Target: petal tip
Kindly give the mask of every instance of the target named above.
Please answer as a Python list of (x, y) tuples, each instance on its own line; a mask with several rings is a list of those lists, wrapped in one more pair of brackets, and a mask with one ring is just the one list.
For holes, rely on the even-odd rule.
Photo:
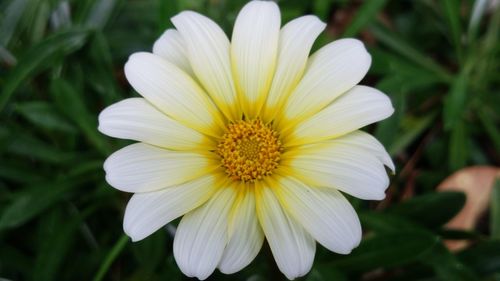
[(384, 193), (383, 191), (378, 198), (376, 200), (382, 201), (380, 200), (385, 200), (386, 196), (386, 195), (385, 191), (388, 187), (384, 189)]
[(142, 237), (138, 235), (134, 235), (130, 226), (130, 224), (129, 226), (126, 219), (123, 224), (123, 230), (126, 235), (130, 238), (132, 242), (138, 242), (144, 239), (146, 237)]
[(278, 5), (273, 1), (268, 1), (256, 0), (252, 0), (254, 1), (249, 1), (242, 9), (242, 10), (246, 8), (253, 7), (251, 8), (258, 7), (264, 7), (275, 8), (279, 9)]
[(204, 16), (196, 12), (190, 10), (186, 10), (177, 14), (170, 18), (170, 20), (177, 28), (177, 25), (181, 23), (182, 21), (187, 20), (189, 20), (185, 18), (199, 17), (200, 16), (204, 17)]

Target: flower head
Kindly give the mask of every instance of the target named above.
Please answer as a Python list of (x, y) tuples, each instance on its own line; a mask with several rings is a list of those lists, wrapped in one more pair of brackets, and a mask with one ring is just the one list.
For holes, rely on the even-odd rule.
[(152, 53), (134, 53), (125, 66), (126, 78), (142, 98), (130, 98), (109, 106), (99, 115), (99, 130), (110, 136), (139, 141), (112, 154), (105, 162), (106, 179), (110, 185), (120, 190), (134, 193), (125, 210), (124, 231), (135, 241), (143, 239), (173, 220), (182, 216), (174, 238), (174, 256), (179, 267), (186, 275), (206, 279), (216, 268), (225, 273), (238, 272), (255, 258), (266, 238), (280, 270), (290, 279), (305, 275), (312, 266), (317, 242), (333, 252), (346, 254), (359, 244), (361, 237), (360, 223), (354, 210), (342, 193), (369, 200), (382, 200), (389, 181), (384, 165), (394, 170), (393, 163), (384, 148), (374, 137), (358, 129), (364, 126), (388, 117), (394, 112), (390, 100), (376, 89), (357, 85), (369, 69), (371, 58), (360, 41), (353, 39), (341, 39), (326, 45), (309, 57), (313, 42), (326, 26), (315, 16), (304, 16), (291, 21), (280, 29), (280, 11), (274, 2), (251, 1), (241, 10), (236, 20), (231, 42), (218, 25), (203, 15), (190, 11), (182, 12), (171, 19), (176, 29), (169, 29), (155, 42)]

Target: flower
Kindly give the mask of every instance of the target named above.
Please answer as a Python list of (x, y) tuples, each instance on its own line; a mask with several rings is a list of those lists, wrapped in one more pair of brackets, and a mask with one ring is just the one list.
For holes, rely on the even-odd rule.
[(171, 19), (176, 29), (169, 29), (155, 42), (152, 53), (143, 52), (132, 54), (125, 66), (126, 78), (142, 98), (130, 98), (109, 106), (99, 115), (99, 130), (108, 136), (139, 141), (112, 154), (104, 163), (107, 182), (118, 190), (134, 193), (125, 210), (124, 231), (135, 241), (141, 240), (175, 219), (182, 216), (175, 235), (173, 250), (178, 267), (188, 276), (205, 279), (217, 268), (227, 275), (241, 270), (255, 258), (266, 239), (279, 268), (287, 278), (292, 279), (306, 274), (311, 268), (315, 253), (316, 241), (333, 252), (347, 254), (360, 243), (361, 227), (356, 212), (341, 192), (366, 200), (383, 200), (389, 181), (384, 165), (394, 170), (394, 165), (384, 148), (375, 138), (359, 129), (364, 126), (388, 117), (393, 113), (391, 102), (382, 92), (366, 86), (357, 86), (369, 69), (371, 58), (360, 41), (353, 39), (337, 40), (325, 46), (309, 57), (312, 44), (326, 26), (316, 16), (303, 16), (289, 22), (280, 29), (280, 10), (274, 2), (251, 1), (242, 8), (236, 20), (231, 42), (219, 26), (208, 18), (192, 11), (182, 12)]

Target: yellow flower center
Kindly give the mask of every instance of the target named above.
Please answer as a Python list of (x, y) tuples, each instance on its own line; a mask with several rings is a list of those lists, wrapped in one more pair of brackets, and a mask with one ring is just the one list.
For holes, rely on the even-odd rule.
[(268, 175), (272, 174), (273, 170), (277, 168), (280, 158), (280, 153), (282, 148), (278, 133), (270, 127), (266, 125), (259, 119), (253, 120), (241, 120), (237, 122), (228, 124), (226, 133), (225, 133), (219, 143), (216, 152), (221, 158), (222, 166), (226, 169), (226, 173), (234, 180), (240, 180), (246, 182), (251, 182), (259, 180)]

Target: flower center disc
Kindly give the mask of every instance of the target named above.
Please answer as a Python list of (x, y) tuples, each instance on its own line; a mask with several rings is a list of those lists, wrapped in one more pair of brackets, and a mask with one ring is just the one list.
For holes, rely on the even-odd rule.
[(223, 136), (217, 147), (217, 153), (222, 159), (221, 161), (226, 170), (226, 173), (234, 180), (240, 180), (246, 182), (251, 182), (262, 179), (265, 176), (272, 174), (272, 171), (278, 166), (280, 158), (281, 144), (277, 132), (267, 126), (258, 118), (253, 120), (242, 120), (228, 125), (226, 133)]

